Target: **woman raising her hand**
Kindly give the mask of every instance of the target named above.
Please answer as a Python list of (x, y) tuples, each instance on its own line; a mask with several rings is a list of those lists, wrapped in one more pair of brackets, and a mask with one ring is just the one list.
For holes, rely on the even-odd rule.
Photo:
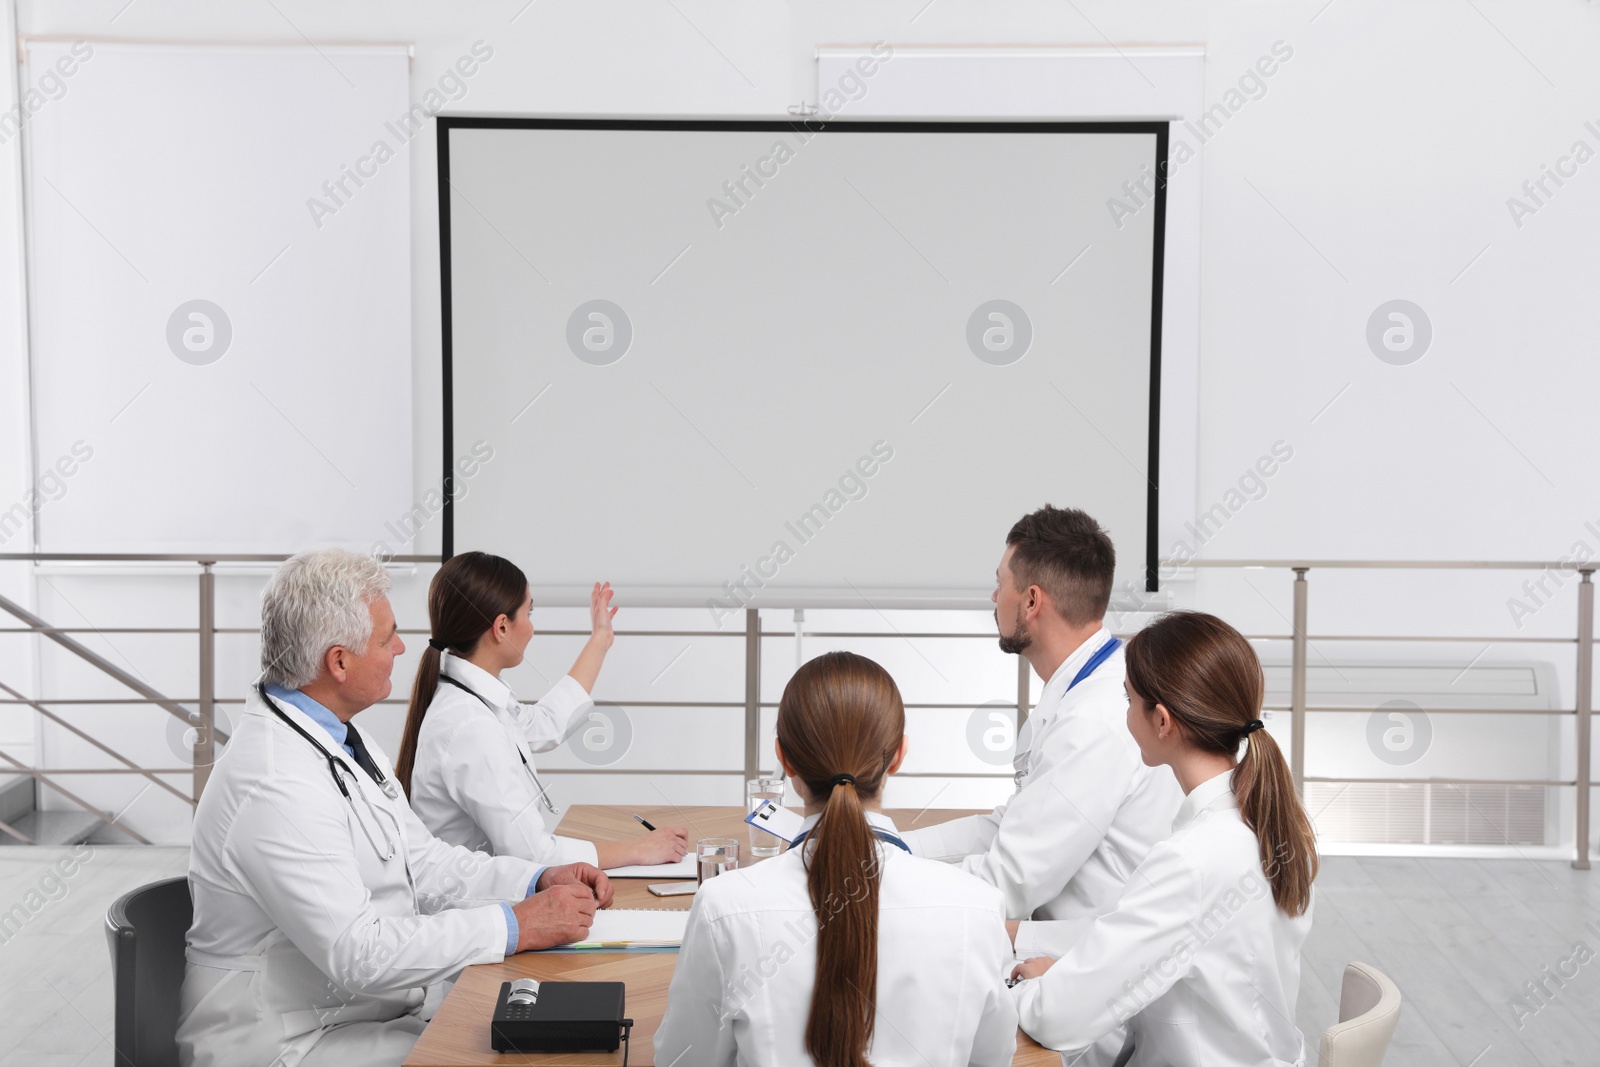
[(531, 753), (553, 750), (583, 723), (602, 664), (614, 640), (611, 586), (596, 582), (591, 595), (591, 636), (570, 670), (536, 705), (523, 705), (501, 679), (502, 672), (521, 663), (533, 635), (531, 591), (523, 572), (508, 560), (480, 551), (453, 556), (436, 574), (429, 589), (430, 640), (420, 662), (395, 771), (417, 815), (433, 834), (449, 843), (501, 855), (513, 855), (552, 865), (583, 861), (605, 868), (674, 862), (687, 852), (687, 830), (669, 826), (627, 841), (596, 843), (556, 836), (545, 828), (543, 814), (558, 812), (538, 777)]

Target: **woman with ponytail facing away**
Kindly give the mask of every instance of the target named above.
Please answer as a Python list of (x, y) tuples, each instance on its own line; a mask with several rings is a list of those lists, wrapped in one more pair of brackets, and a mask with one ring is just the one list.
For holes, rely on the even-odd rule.
[(1042, 953), (1016, 968), (1021, 981), (1014, 989), (1022, 1028), (1046, 1046), (1070, 1052), (1125, 1023), (1130, 1023), (1131, 1067), (1297, 1067), (1306, 1063), (1303, 1039), (1294, 1022), (1302, 946), (1311, 926), (1312, 886), (1318, 867), (1313, 830), (1299, 800), (1285, 758), (1259, 718), (1265, 692), (1261, 666), (1247, 639), (1214, 615), (1176, 611), (1161, 617), (1127, 643), (1128, 725), (1148, 765), (1170, 767), (1186, 795), (1170, 838), (1156, 845), (1133, 873), (1114, 909), (1094, 919), (1012, 924), (1018, 956)]
[(614, 639), (610, 585), (596, 583), (591, 593), (591, 637), (570, 670), (535, 706), (523, 705), (501, 679), (502, 672), (521, 663), (533, 635), (531, 591), (522, 570), (504, 558), (476, 551), (453, 556), (438, 570), (429, 588), (430, 637), (421, 657), (395, 770), (420, 820), (441, 840), (474, 850), (529, 859), (551, 865), (584, 862), (604, 868), (677, 861), (687, 850), (687, 831), (669, 826), (627, 841), (598, 844), (555, 836), (545, 828), (544, 813), (557, 814), (533, 763), (532, 753), (551, 750), (582, 724), (603, 661)]
[(1016, 1016), (1003, 980), (1012, 958), (999, 890), (952, 866), (912, 856), (879, 806), (886, 778), (897, 771), (906, 753), (903, 703), (893, 679), (873, 660), (836, 651), (806, 662), (783, 692), (777, 717), (777, 757), (805, 808), (803, 832), (782, 856), (707, 880), (696, 895), (655, 1044), (656, 1063), (703, 1066), (816, 1064), (820, 1067), (957, 1067), (1011, 1064), (1016, 1044)]

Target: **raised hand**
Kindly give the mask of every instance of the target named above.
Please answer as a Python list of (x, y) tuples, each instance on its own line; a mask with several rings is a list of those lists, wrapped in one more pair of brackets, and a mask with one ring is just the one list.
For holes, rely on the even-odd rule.
[(605, 657), (614, 642), (615, 636), (612, 626), (612, 620), (618, 609), (610, 604), (614, 592), (609, 583), (596, 583), (592, 588), (590, 609), (592, 630), (591, 635), (568, 673), (588, 692), (592, 693)]
[(600, 643), (604, 649), (609, 649), (614, 639), (612, 620), (619, 608), (610, 605), (614, 592), (609, 582), (602, 583), (596, 582), (592, 588), (590, 609), (591, 619), (591, 641)]

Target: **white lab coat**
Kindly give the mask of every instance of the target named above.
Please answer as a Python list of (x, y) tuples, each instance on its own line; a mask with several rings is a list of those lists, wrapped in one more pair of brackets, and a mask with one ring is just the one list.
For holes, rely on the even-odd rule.
[[(395, 1023), (416, 1033), (428, 986), (451, 978), (467, 965), (500, 961), (505, 955), (508, 926), (501, 903), (521, 901), (540, 865), (523, 859), (491, 857), (447, 845), (428, 833), (403, 800), (387, 797), (318, 723), (282, 700), (275, 704), (317, 742), (318, 750), (270, 711), (252, 690), (239, 726), (209, 778), (194, 819), (189, 881), (194, 907), (177, 1037), (184, 1067), (295, 1067), (325, 1036), (353, 1023)], [(339, 1061), (352, 1065), (384, 1063), (375, 1045), (354, 1041)], [(342, 761), (354, 806), (337, 791), (324, 752)], [(367, 739), (372, 759), (392, 779), (389, 758)], [(392, 860), (380, 861), (386, 833), (398, 850)]]
[(1112, 908), (1130, 875), (1156, 842), (1166, 837), (1183, 796), (1169, 770), (1147, 767), (1126, 725), (1125, 660), (1120, 647), (1069, 692), (1071, 679), (1111, 636), (1103, 628), (1067, 657), (1048, 681), (1017, 743), (1018, 791), (991, 813), (963, 818), (903, 834), (915, 855), (957, 861), (963, 869), (1002, 889), (1008, 918), (1069, 919), (1099, 914)]
[(580, 715), (593, 706), (591, 698), (578, 681), (566, 674), (536, 706), (522, 705), (506, 684), (470, 662), (442, 652), (441, 671), (483, 697), (483, 701), (449, 683), (440, 682), (420, 728), (410, 787), (411, 806), (428, 830), (448, 843), (494, 854), (523, 857), (547, 864), (598, 863), (597, 850), (592, 842), (557, 836), (545, 828), (539, 789), (521, 759), (558, 746), (581, 721)]
[[(745, 869), (725, 873), (706, 883), (697, 893), (669, 991), (668, 1007), (654, 1041), (656, 1063), (719, 1067), (810, 1063), (803, 1046), (815, 977), (817, 922), (809, 896), (799, 848)], [(876, 1067), (953, 1067), (1010, 1065), (1016, 1048), (1016, 1018), (1004, 981), (1014, 961), (995, 888), (943, 864), (917, 859), (894, 845), (880, 843), (879, 944), (875, 1035), (867, 1056)], [(870, 812), (869, 822), (893, 834), (892, 820)]]
[(1262, 867), (1256, 835), (1241, 821), (1227, 772), (1197, 786), (1184, 802), (1170, 838), (1151, 849), (1113, 910), (1097, 918), (1067, 922), (1023, 922), (1016, 938), (1017, 956), (1054, 955), (1060, 958), (1045, 974), (1013, 988), (1022, 1028), (1045, 1046), (1068, 1051), (1087, 1045), (1130, 1019), (1135, 1050), (1130, 1067), (1298, 1067), (1305, 1062), (1303, 1039), (1294, 1022), (1302, 946), (1311, 926), (1311, 909), (1292, 919), (1277, 908)]

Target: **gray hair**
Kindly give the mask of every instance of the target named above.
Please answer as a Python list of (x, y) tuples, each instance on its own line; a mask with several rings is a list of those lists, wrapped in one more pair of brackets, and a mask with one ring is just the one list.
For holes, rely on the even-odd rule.
[(337, 548), (305, 551), (286, 560), (269, 581), (262, 594), (261, 650), (262, 682), (294, 689), (310, 683), (322, 672), (325, 654), (336, 645), (362, 652), (371, 638), (372, 622), (368, 605), (389, 591), (391, 581), (378, 559)]

